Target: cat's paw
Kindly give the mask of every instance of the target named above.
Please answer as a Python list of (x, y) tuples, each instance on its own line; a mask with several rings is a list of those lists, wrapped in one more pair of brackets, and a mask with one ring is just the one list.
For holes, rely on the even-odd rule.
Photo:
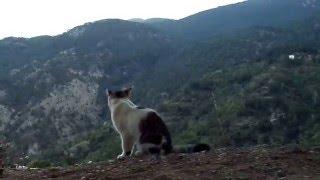
[(125, 154), (121, 154), (117, 156), (118, 161), (119, 160), (122, 160), (126, 158), (126, 155)]
[(143, 152), (139, 151), (137, 151), (133, 154), (137, 157), (144, 155), (143, 154)]

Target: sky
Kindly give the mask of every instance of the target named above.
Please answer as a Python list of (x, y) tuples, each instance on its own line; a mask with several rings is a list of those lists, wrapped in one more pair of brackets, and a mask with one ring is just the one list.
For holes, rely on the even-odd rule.
[(194, 14), (198, 12), (220, 6), (239, 2), (244, 0), (0, 0), (0, 39), (11, 36), (20, 37), (32, 37), (42, 35), (55, 35), (60, 34), (76, 26), (86, 23), (103, 19), (116, 18), (123, 19), (140, 18), (145, 19), (159, 17), (163, 18), (178, 19)]

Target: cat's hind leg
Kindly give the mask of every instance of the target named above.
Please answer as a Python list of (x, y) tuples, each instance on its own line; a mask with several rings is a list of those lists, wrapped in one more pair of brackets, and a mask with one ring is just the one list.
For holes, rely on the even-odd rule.
[(138, 157), (143, 155), (146, 154), (145, 151), (144, 146), (140, 143), (136, 143), (136, 152), (133, 154)]
[(158, 145), (150, 143), (146, 143), (142, 144), (138, 143), (137, 146), (137, 150), (135, 154), (135, 156), (139, 156), (151, 154), (152, 155), (158, 159), (159, 159), (161, 151), (161, 147)]

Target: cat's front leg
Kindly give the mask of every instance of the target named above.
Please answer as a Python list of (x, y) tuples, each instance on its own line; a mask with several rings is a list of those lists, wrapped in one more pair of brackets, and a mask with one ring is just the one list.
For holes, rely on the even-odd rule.
[(131, 152), (131, 151), (133, 148), (134, 143), (134, 139), (132, 138), (133, 137), (126, 134), (122, 134), (124, 135), (121, 135), (122, 149), (122, 154), (118, 155), (117, 159), (122, 159), (128, 156), (130, 156)]

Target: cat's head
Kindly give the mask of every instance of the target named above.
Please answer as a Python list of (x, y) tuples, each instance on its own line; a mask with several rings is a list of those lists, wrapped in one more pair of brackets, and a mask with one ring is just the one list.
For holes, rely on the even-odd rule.
[(125, 88), (121, 90), (114, 91), (112, 90), (106, 89), (106, 95), (108, 99), (108, 104), (109, 106), (114, 102), (121, 99), (129, 99), (131, 96), (131, 94), (133, 87), (128, 87), (130, 88)]

